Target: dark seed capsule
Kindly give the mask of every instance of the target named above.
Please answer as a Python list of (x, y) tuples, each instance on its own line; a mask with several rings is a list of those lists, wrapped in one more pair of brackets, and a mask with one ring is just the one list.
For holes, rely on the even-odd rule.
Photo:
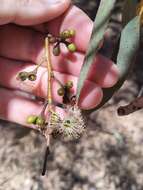
[(73, 82), (71, 81), (69, 81), (65, 84), (68, 89), (69, 87), (69, 89), (73, 87)]
[(36, 124), (36, 122), (37, 116), (35, 115), (30, 115), (29, 117), (28, 115), (27, 122), (29, 124)]
[(35, 81), (37, 77), (36, 74), (32, 73), (31, 72), (28, 76), (28, 79), (31, 81)]
[(53, 53), (55, 56), (59, 56), (59, 55), (61, 51), (60, 50), (60, 46), (58, 45), (53, 48)]
[(45, 123), (45, 119), (43, 118), (44, 117), (38, 116), (36, 120), (36, 124), (40, 126), (40, 125), (44, 125)]
[(26, 72), (20, 72), (18, 75), (18, 79), (22, 80), (20, 81), (25, 81), (28, 77), (28, 73)]

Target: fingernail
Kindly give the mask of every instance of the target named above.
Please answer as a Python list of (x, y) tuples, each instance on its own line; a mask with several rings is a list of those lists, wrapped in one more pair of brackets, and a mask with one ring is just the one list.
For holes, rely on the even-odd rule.
[(79, 102), (79, 106), (83, 109), (86, 110), (91, 109), (97, 106), (101, 101), (103, 97), (103, 93), (100, 87), (95, 85), (96, 84), (92, 85), (90, 83), (90, 86), (88, 86), (88, 91), (87, 88), (83, 88), (82, 92), (81, 93), (81, 98)]
[(107, 73), (103, 78), (98, 84), (99, 84), (103, 87), (105, 88), (109, 88), (115, 85), (117, 82), (119, 78), (119, 72), (116, 65), (112, 65), (112, 67), (111, 67), (109, 72), (107, 72)]

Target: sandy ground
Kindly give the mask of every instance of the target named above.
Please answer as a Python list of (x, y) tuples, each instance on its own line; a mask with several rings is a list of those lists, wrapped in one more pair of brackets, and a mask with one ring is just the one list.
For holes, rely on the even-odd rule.
[[(47, 173), (45, 177), (41, 177), (41, 170), (43, 159), (44, 149), (45, 151), (44, 139), (37, 132), (17, 125), (1, 121), (0, 126), (0, 190), (83, 190), (143, 190), (143, 151), (142, 147), (143, 143), (143, 109), (137, 112), (128, 116), (122, 117), (117, 116), (116, 110), (119, 105), (122, 105), (127, 103), (136, 97), (143, 83), (143, 65), (141, 59), (143, 57), (142, 53), (139, 53), (137, 62), (132, 73), (120, 91), (101, 109), (88, 116), (88, 126), (86, 132), (83, 137), (79, 140), (72, 142), (57, 141), (53, 142), (52, 153), (48, 159)], [(87, 4), (93, 7), (95, 2), (80, 1), (80, 5), (84, 4), (84, 8), (88, 7)], [(90, 15), (91, 8), (87, 8)]]

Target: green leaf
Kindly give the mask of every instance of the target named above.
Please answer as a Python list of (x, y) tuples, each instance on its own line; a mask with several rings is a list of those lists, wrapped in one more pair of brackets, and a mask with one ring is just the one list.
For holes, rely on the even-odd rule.
[(99, 45), (102, 40), (110, 18), (111, 13), (114, 7), (116, 0), (101, 0), (99, 8), (97, 12), (96, 18), (95, 19), (92, 33), (91, 38), (87, 52), (85, 58), (83, 66), (82, 66), (78, 82), (77, 89), (77, 101), (79, 100), (80, 94), (84, 84), (84, 82), (87, 77), (90, 67), (93, 63), (93, 61), (97, 52), (99, 48)]
[(140, 40), (140, 18), (141, 17), (137, 16), (134, 18), (126, 25), (121, 34), (121, 37), (119, 50), (117, 58), (117, 65), (119, 69), (120, 75), (119, 80), (116, 85), (115, 84), (112, 88), (104, 89), (103, 92), (103, 99), (100, 105), (94, 109), (94, 110), (98, 109), (106, 103), (119, 88), (120, 88), (127, 77), (129, 72), (132, 67), (132, 66), (135, 61), (136, 56), (139, 48)]

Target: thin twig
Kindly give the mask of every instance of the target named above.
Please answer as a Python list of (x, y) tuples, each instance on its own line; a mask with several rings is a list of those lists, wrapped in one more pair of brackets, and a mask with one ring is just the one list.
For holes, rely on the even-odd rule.
[(48, 86), (47, 91), (48, 89), (47, 93), (47, 97), (49, 106), (50, 109), (52, 102), (52, 95), (51, 84), (52, 80), (51, 82), (52, 78), (52, 74), (53, 76), (52, 69), (51, 60), (50, 53), (49, 40), (47, 36), (45, 39), (45, 57), (47, 64), (48, 78)]
[(143, 97), (138, 97), (134, 99), (130, 104), (123, 106), (119, 107), (117, 111), (119, 116), (127, 115), (139, 110), (143, 108)]
[[(45, 39), (45, 60), (47, 63), (48, 80), (47, 83), (48, 84), (47, 89), (47, 100), (44, 105), (43, 111), (45, 111), (45, 110), (48, 105), (49, 116), (49, 118), (51, 113), (53, 101), (52, 96), (52, 81), (53, 75), (52, 68), (51, 59), (50, 52), (49, 39), (47, 36)], [(47, 163), (47, 159), (50, 152), (50, 134), (48, 132), (49, 129), (47, 129), (44, 133), (45, 136), (47, 141), (47, 146), (45, 154), (43, 168), (42, 172), (42, 176), (44, 176), (46, 171)], [(48, 127), (50, 127), (49, 125), (49, 121), (48, 123)], [(43, 112), (42, 113), (43, 115)]]
[(50, 150), (48, 145), (46, 148), (44, 159), (43, 168), (42, 172), (42, 176), (44, 176), (46, 172), (47, 164), (48, 155), (50, 154)]

